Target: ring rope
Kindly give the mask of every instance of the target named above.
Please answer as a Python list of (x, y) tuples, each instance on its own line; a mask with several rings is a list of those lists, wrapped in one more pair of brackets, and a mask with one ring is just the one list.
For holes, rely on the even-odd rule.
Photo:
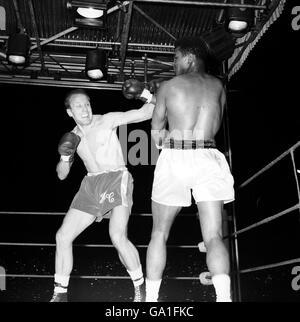
[[(0, 242), (0, 246), (30, 246), (47, 247), (49, 246), (52, 247), (57, 245), (53, 243), (20, 243), (4, 242)], [(81, 247), (101, 247), (114, 248), (114, 246), (110, 244), (73, 244), (74, 246)], [(196, 245), (167, 245), (168, 248), (197, 248), (198, 250), (198, 246)], [(147, 245), (136, 245), (136, 247), (142, 248), (146, 248), (149, 246)]]
[(291, 157), (293, 165), (294, 176), (296, 181), (297, 190), (298, 194), (298, 199), (300, 204), (300, 191), (298, 178), (297, 173), (296, 165), (294, 155), (294, 154), (291, 150)]
[(294, 150), (300, 146), (300, 142), (299, 140), (296, 144), (283, 153), (278, 157), (251, 177), (241, 184), (238, 188), (239, 189), (243, 188), (256, 178), (262, 174), (264, 172), (269, 169), (275, 164), (283, 158), (289, 154), (294, 152)]
[[(66, 215), (67, 212), (39, 212), (21, 211), (0, 211), (0, 215), (48, 215), (61, 216)], [(142, 216), (149, 217), (153, 215), (150, 213), (132, 213), (131, 216)], [(187, 214), (181, 213), (183, 214), (179, 214), (179, 216), (195, 216), (198, 214), (196, 213), (185, 213)]]
[(257, 271), (270, 268), (279, 267), (286, 265), (292, 264), (300, 262), (300, 258), (295, 258), (297, 259), (293, 259), (276, 263), (267, 265), (259, 266), (247, 269), (240, 270), (239, 272), (242, 273), (246, 273), (250, 272)]
[(260, 221), (256, 223), (239, 230), (233, 233), (232, 233), (231, 237), (242, 233), (251, 229), (262, 225), (280, 217), (297, 209), (300, 209), (300, 203), (297, 204), (285, 210), (267, 218)]
[[(11, 215), (48, 215), (61, 216), (66, 215), (67, 212), (39, 212), (21, 211), (0, 211), (0, 215), (6, 215), (4, 214)], [(138, 215), (143, 216), (151, 216), (151, 214), (146, 214), (146, 213), (144, 214), (139, 214)], [(138, 214), (132, 214), (132, 215), (136, 215)]]
[[(131, 279), (130, 276), (101, 276), (93, 275), (89, 276), (81, 275), (71, 275), (70, 278), (90, 279)], [(28, 274), (5, 274), (5, 277), (16, 278), (52, 278), (55, 276), (53, 275), (48, 275)], [(177, 280), (199, 280), (199, 277), (167, 277), (166, 275), (166, 279)]]

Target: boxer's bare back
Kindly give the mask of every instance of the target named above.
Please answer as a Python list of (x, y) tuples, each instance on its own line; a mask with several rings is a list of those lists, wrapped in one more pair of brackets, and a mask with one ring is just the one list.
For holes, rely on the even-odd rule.
[(213, 140), (219, 129), (222, 121), (223, 108), (225, 103), (225, 93), (221, 81), (210, 75), (202, 73), (189, 73), (176, 76), (171, 80), (164, 83), (159, 93), (157, 100), (157, 108), (165, 109), (168, 118), (169, 130), (169, 135), (175, 139), (180, 139)]

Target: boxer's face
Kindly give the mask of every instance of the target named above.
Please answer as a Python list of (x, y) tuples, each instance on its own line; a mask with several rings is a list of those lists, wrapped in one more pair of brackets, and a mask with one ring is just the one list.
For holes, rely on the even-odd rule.
[(189, 66), (188, 63), (188, 57), (187, 55), (183, 55), (181, 51), (177, 48), (176, 50), (175, 48), (174, 65), (174, 70), (176, 75), (179, 75), (185, 73)]
[(82, 125), (88, 125), (91, 123), (92, 119), (92, 112), (89, 97), (83, 94), (76, 94), (70, 97), (70, 109), (67, 110), (69, 115), (69, 116), (73, 117), (76, 123)]

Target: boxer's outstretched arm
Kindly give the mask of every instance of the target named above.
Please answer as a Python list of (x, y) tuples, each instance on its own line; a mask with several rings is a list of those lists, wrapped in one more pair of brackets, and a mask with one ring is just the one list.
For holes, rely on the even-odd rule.
[(154, 108), (154, 104), (148, 103), (150, 104), (145, 104), (139, 109), (135, 109), (125, 112), (115, 112), (109, 113), (109, 117), (112, 117), (113, 127), (115, 127), (126, 124), (142, 122), (151, 119), (153, 112)]

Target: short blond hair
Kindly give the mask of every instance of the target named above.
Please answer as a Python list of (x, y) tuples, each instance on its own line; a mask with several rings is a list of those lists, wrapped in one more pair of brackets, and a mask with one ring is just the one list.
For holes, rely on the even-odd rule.
[(65, 107), (66, 109), (70, 109), (71, 108), (70, 104), (70, 100), (73, 95), (81, 94), (86, 96), (88, 99), (89, 101), (90, 99), (90, 98), (86, 91), (82, 89), (74, 89), (67, 93), (67, 94), (64, 101)]

